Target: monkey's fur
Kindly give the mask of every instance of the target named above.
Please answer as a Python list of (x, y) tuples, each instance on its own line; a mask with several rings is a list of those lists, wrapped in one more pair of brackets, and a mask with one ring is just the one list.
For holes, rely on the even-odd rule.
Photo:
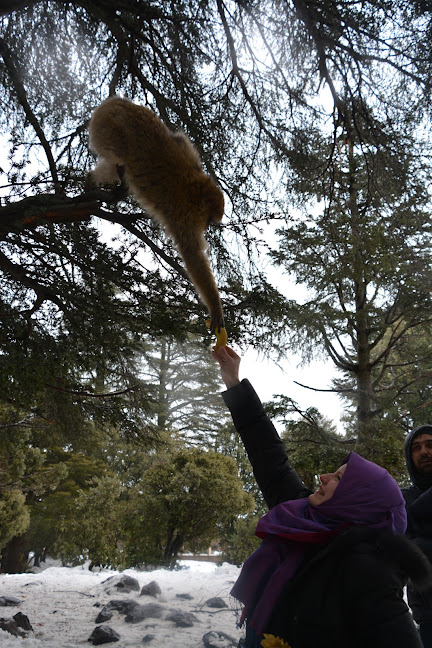
[(224, 327), (223, 312), (218, 290), (207, 256), (204, 232), (211, 221), (218, 223), (222, 220), (224, 209), (223, 194), (210, 177), (204, 174), (199, 156), (193, 145), (184, 133), (171, 131), (150, 109), (133, 103), (127, 99), (112, 96), (93, 111), (89, 126), (90, 148), (98, 157), (98, 164), (91, 174), (91, 182), (98, 185), (118, 182), (122, 175), (131, 192), (145, 211), (163, 226), (173, 239), (184, 262), (188, 273), (202, 300), (209, 310), (211, 331)]

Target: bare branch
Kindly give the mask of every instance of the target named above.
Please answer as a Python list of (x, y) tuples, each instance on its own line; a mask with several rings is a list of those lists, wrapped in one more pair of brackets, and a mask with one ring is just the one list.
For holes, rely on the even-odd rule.
[[(113, 223), (118, 223), (135, 236), (146, 244), (158, 257), (162, 259), (183, 277), (189, 280), (187, 273), (177, 261), (168, 255), (158, 246), (143, 232), (125, 216), (119, 213), (107, 212), (100, 208), (96, 213), (98, 217)], [(138, 215), (142, 218), (143, 214)]]
[(60, 194), (42, 194), (29, 197), (0, 208), (0, 232), (20, 231), (24, 228), (33, 228), (46, 222), (59, 223), (89, 220), (99, 207), (102, 199), (110, 194), (106, 192), (89, 192), (73, 198)]
[(293, 381), (294, 383), (303, 388), (313, 391), (317, 392), (338, 393), (353, 393), (356, 391), (352, 389), (351, 388), (341, 389), (340, 388), (334, 389), (328, 389), (316, 388), (302, 384), (302, 383), (295, 381)]

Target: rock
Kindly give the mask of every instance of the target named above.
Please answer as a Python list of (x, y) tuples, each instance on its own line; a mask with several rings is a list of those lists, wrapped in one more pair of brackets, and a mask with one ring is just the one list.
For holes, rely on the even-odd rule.
[(176, 598), (182, 599), (185, 600), (193, 600), (193, 596), (188, 593), (178, 593), (180, 594), (176, 594)]
[(214, 608), (227, 608), (228, 606), (224, 600), (220, 597), (214, 597), (206, 601), (206, 605), (209, 607)]
[(14, 597), (4, 596), (0, 596), (0, 606), (17, 606), (21, 604), (23, 602), (19, 599)]
[(143, 639), (143, 643), (148, 643), (153, 640), (156, 639), (156, 636), (152, 634), (146, 634)]
[(13, 617), (18, 627), (19, 627), (26, 631), (33, 631), (33, 629), (27, 616), (21, 612), (17, 612)]
[(23, 638), (27, 636), (25, 631), (19, 627), (15, 620), (11, 618), (8, 619), (0, 618), (0, 629), (5, 631), (14, 636)]
[(106, 588), (114, 588), (121, 592), (128, 593), (132, 591), (139, 591), (140, 587), (138, 581), (134, 578), (123, 574), (118, 576), (113, 576), (104, 581), (103, 584)]
[(154, 603), (150, 603), (146, 605), (141, 605), (137, 604), (127, 615), (124, 620), (129, 623), (138, 623), (148, 618), (158, 618), (162, 617), (164, 609), (161, 605)]
[(104, 623), (112, 618), (113, 613), (109, 605), (105, 605), (99, 613), (95, 621), (96, 624), (100, 624)]
[(146, 585), (143, 586), (140, 593), (140, 597), (145, 595), (150, 596), (157, 598), (157, 595), (161, 594), (161, 589), (157, 582), (156, 581), (152, 581)]
[(105, 607), (118, 612), (121, 614), (128, 614), (136, 607), (140, 605), (136, 600), (130, 599), (126, 599), (124, 600), (110, 600), (108, 604)]
[(104, 623), (112, 618), (114, 610), (120, 613), (125, 615), (130, 613), (133, 609), (139, 605), (139, 603), (132, 599), (128, 599), (124, 600), (120, 599), (121, 600), (112, 600), (107, 603), (102, 609), (99, 613), (95, 621), (96, 624)]
[(198, 619), (194, 614), (186, 612), (180, 611), (174, 611), (167, 615), (166, 620), (173, 621), (177, 627), (193, 627), (194, 623), (198, 621)]
[(90, 642), (94, 645), (100, 645), (102, 644), (116, 642), (120, 640), (120, 635), (116, 632), (110, 627), (106, 625), (100, 625), (94, 629), (88, 640)]
[(210, 631), (204, 635), (202, 639), (204, 644), (205, 648), (232, 648), (238, 646), (237, 640), (223, 632), (217, 631)]

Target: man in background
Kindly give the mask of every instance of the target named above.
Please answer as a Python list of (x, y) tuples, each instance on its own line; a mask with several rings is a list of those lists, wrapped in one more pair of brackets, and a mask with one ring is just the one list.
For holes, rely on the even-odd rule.
[[(405, 452), (406, 462), (412, 485), (402, 489), (406, 504), (408, 523), (407, 534), (425, 554), (432, 564), (432, 425), (423, 425), (411, 431), (405, 441)], [(408, 584), (408, 600), (414, 619), (418, 624), (424, 648), (432, 648), (432, 582), (431, 588), (421, 592), (416, 591)]]

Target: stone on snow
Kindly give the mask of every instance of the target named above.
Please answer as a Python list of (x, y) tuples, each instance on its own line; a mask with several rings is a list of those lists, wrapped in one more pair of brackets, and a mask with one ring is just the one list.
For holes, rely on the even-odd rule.
[(105, 625), (100, 625), (94, 629), (88, 640), (90, 642), (94, 645), (100, 645), (102, 644), (116, 642), (120, 640), (120, 635), (116, 632), (109, 626)]
[(14, 597), (6, 596), (0, 596), (0, 606), (17, 606), (21, 604), (23, 602), (19, 599)]
[(136, 600), (132, 599), (119, 600), (115, 599), (114, 600), (110, 600), (106, 606), (112, 610), (119, 612), (121, 614), (128, 614), (136, 607), (140, 605)]
[(166, 620), (173, 621), (177, 627), (193, 627), (194, 623), (198, 621), (198, 619), (194, 614), (186, 612), (180, 611), (174, 611), (166, 616)]
[(13, 618), (3, 619), (5, 618), (0, 618), (0, 629), (7, 632), (12, 635), (18, 637), (25, 637), (27, 636), (24, 630), (21, 629)]
[(132, 577), (122, 574), (124, 575), (118, 575), (112, 576), (103, 582), (106, 589), (113, 588), (120, 592), (129, 593), (132, 591), (139, 591), (140, 588), (138, 580)]
[(138, 623), (148, 618), (158, 618), (162, 617), (164, 609), (161, 605), (154, 603), (150, 603), (145, 605), (141, 605), (137, 604), (127, 615), (124, 620), (129, 623)]
[(156, 636), (152, 634), (146, 634), (143, 639), (143, 643), (148, 643), (157, 638), (156, 637)]
[(238, 646), (237, 640), (223, 632), (217, 631), (210, 631), (204, 635), (202, 639), (204, 644), (205, 648), (232, 648)]
[(228, 606), (224, 600), (220, 597), (214, 597), (207, 600), (206, 603), (207, 606), (213, 608), (227, 608)]
[(177, 595), (176, 593), (176, 598), (182, 599), (185, 600), (193, 600), (193, 596), (191, 594), (187, 593), (178, 593)]
[(143, 595), (151, 596), (156, 598), (160, 593), (161, 595), (161, 589), (159, 585), (156, 581), (152, 581), (146, 585), (143, 586), (140, 593), (140, 596), (145, 596)]
[(96, 618), (95, 623), (98, 624), (104, 623), (112, 618), (113, 614), (113, 613), (109, 605), (105, 605), (99, 613), (97, 617)]
[(33, 629), (29, 620), (27, 616), (21, 612), (17, 612), (13, 617), (13, 618), (19, 627), (26, 631), (33, 631)]

